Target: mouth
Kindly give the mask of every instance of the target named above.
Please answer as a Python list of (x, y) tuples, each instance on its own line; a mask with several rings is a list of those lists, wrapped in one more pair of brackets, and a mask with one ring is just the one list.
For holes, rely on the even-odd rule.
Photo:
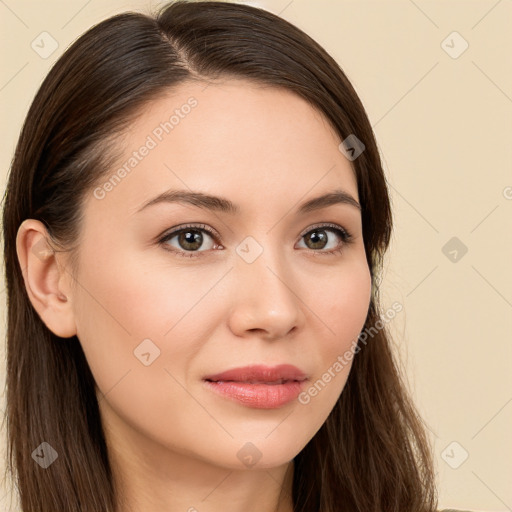
[(235, 368), (216, 374), (205, 376), (204, 380), (215, 382), (223, 381), (224, 382), (242, 382), (256, 384), (266, 383), (267, 384), (282, 384), (288, 381), (302, 381), (306, 379), (307, 375), (294, 365), (286, 364), (281, 364), (273, 367), (262, 365), (253, 365)]
[(303, 387), (303, 383), (308, 380), (306, 374), (293, 365), (281, 365), (274, 367), (269, 367), (261, 365), (254, 365), (246, 367), (233, 369), (219, 374), (207, 376), (203, 380), (208, 389), (223, 397), (249, 407), (263, 409), (273, 409), (281, 407), (296, 399)]
[(246, 384), (267, 384), (270, 386), (274, 386), (278, 384), (283, 384), (286, 382), (301, 382), (306, 379), (305, 377), (301, 379), (284, 379), (270, 380), (252, 379), (248, 380), (240, 379), (203, 379), (209, 382), (242, 382)]
[(275, 385), (279, 385), (291, 382), (301, 382), (306, 379), (297, 380), (295, 379), (281, 379), (273, 381), (251, 380), (236, 380), (230, 379), (232, 380), (224, 379), (226, 380), (216, 379), (204, 379), (205, 381), (210, 382), (221, 383), (232, 382), (248, 384), (254, 384)]

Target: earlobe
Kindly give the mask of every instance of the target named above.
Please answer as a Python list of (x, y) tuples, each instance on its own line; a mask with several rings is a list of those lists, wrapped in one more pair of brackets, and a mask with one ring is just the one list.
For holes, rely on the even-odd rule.
[(71, 303), (71, 290), (67, 289), (66, 285), (69, 281), (70, 275), (65, 267), (59, 264), (57, 254), (49, 243), (50, 238), (43, 223), (34, 219), (26, 219), (19, 227), (16, 240), (16, 249), (28, 296), (34, 308), (47, 327), (57, 336), (65, 338), (72, 337), (77, 333), (73, 309)]

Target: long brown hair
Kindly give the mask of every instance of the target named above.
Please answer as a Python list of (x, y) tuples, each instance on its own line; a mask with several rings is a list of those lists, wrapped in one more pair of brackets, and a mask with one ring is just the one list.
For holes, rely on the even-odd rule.
[[(392, 219), (388, 190), (374, 135), (363, 105), (343, 71), (321, 46), (292, 24), (262, 9), (234, 3), (175, 1), (164, 7), (155, 17), (131, 12), (114, 16), (89, 29), (58, 59), (36, 94), (19, 137), (4, 198), (3, 223), (5, 270), (8, 313), (7, 340), (6, 424), (8, 440), (8, 471), (16, 486), (23, 512), (114, 512), (119, 501), (113, 481), (95, 390), (95, 383), (77, 336), (64, 340), (47, 329), (29, 301), (16, 251), (16, 235), (21, 222), (29, 217), (43, 222), (53, 243), (75, 255), (82, 216), (82, 199), (107, 174), (115, 152), (114, 136), (124, 131), (146, 103), (187, 80), (205, 80), (234, 76), (285, 89), (300, 95), (327, 118), (342, 140), (354, 133), (366, 149), (352, 162), (360, 198), (365, 251), (372, 278), (372, 297), (364, 330), (373, 329), (371, 340), (359, 346), (345, 388), (326, 422), (294, 460), (293, 499), (295, 512), (431, 512), (437, 508), (433, 462), (429, 442), (393, 355), (386, 327), (374, 328), (382, 320), (377, 283), (391, 235)], [(43, 471), (30, 455), (43, 441), (60, 448), (58, 460)]]

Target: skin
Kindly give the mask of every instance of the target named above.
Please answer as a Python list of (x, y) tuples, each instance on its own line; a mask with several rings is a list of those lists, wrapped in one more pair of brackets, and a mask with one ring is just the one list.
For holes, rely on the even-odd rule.
[[(122, 494), (121, 511), (292, 511), (291, 494), (293, 460), (323, 424), (343, 390), (351, 364), (346, 365), (306, 406), (295, 400), (277, 409), (253, 409), (210, 392), (201, 381), (206, 375), (249, 364), (294, 364), (307, 374), (311, 386), (347, 350), (363, 328), (370, 301), (371, 278), (364, 251), (360, 210), (344, 203), (299, 215), (295, 212), (300, 203), (340, 187), (359, 201), (354, 170), (338, 148), (341, 141), (323, 116), (292, 92), (231, 79), (212, 83), (185, 83), (147, 106), (120, 143), (120, 167), (164, 119), (193, 96), (199, 102), (126, 177), (100, 200), (91, 192), (85, 197), (77, 273), (72, 278), (65, 252), (41, 258), (31, 249), (44, 243), (45, 226), (31, 218), (20, 226), (17, 241), (18, 254), (31, 302), (49, 329), (61, 337), (78, 336), (99, 389), (97, 393), (115, 476)], [(238, 215), (209, 211), (184, 203), (161, 203), (136, 212), (147, 201), (169, 189), (190, 189), (229, 198), (242, 209)], [(217, 241), (203, 231), (203, 244), (193, 258), (181, 257), (167, 248), (186, 251), (177, 236), (160, 245), (158, 236), (189, 223), (201, 223), (219, 232)], [(326, 227), (326, 248), (305, 235), (311, 226), (330, 222), (348, 230), (354, 239), (348, 244)], [(161, 351), (151, 364), (145, 367), (133, 352), (148, 337)], [(235, 250), (250, 235), (264, 250), (252, 263), (247, 263)], [(247, 452), (248, 441), (262, 454), (257, 464), (249, 468), (236, 455)], [(328, 255), (319, 253), (339, 247), (342, 253)]]

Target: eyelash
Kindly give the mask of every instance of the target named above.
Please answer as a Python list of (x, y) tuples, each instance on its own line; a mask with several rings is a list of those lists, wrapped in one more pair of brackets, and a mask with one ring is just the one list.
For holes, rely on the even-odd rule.
[[(201, 253), (209, 251), (183, 251), (175, 248), (171, 248), (166, 242), (188, 229), (193, 229), (206, 232), (216, 241), (220, 237), (217, 232), (212, 230), (204, 224), (187, 224), (189, 225), (180, 226), (172, 231), (164, 235), (158, 239), (158, 243), (165, 247), (166, 250), (182, 257), (192, 258), (201, 256)], [(330, 255), (340, 254), (345, 247), (353, 242), (353, 235), (346, 229), (334, 224), (327, 223), (312, 226), (299, 237), (302, 238), (313, 231), (320, 229), (329, 228), (328, 230), (336, 232), (343, 241), (338, 248), (326, 251), (309, 249), (307, 250), (315, 255), (327, 256)]]

